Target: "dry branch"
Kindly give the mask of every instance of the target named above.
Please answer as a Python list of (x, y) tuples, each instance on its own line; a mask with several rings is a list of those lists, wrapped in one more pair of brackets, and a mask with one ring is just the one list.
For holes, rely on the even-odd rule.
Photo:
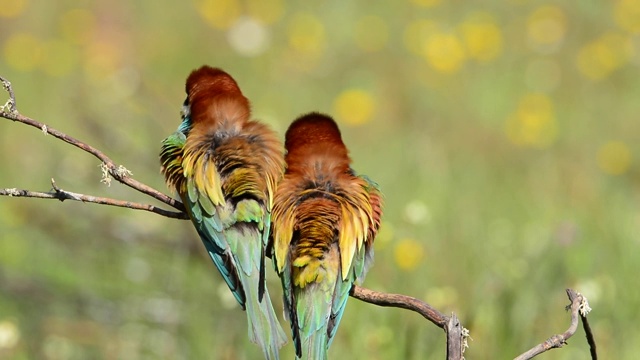
[(12, 188), (0, 189), (0, 195), (14, 197), (25, 197), (45, 199), (56, 199), (62, 202), (66, 200), (79, 201), (87, 203), (92, 203), (104, 205), (108, 205), (152, 212), (166, 217), (180, 219), (188, 219), (188, 215), (183, 212), (169, 211), (149, 204), (145, 204), (128, 201), (88, 195), (66, 191), (57, 187), (54, 180), (51, 178), (52, 190), (48, 192), (41, 192)]
[(364, 288), (354, 285), (351, 290), (350, 295), (359, 300), (382, 307), (393, 307), (407, 309), (418, 313), (431, 322), (444, 330), (447, 336), (447, 359), (463, 359), (463, 353), (467, 346), (468, 330), (463, 327), (454, 313), (450, 317), (443, 314), (428, 304), (413, 297), (397, 294), (384, 293)]
[[(121, 165), (117, 165), (106, 155), (101, 151), (89, 145), (34, 119), (21, 115), (16, 108), (16, 99), (10, 82), (0, 76), (0, 80), (10, 97), (6, 104), (0, 108), (0, 116), (7, 119), (15, 121), (38, 128), (44, 133), (55, 137), (84, 151), (93, 155), (101, 161), (109, 175), (118, 181), (140, 192), (158, 200), (180, 211), (185, 211), (184, 207), (182, 203), (161, 192), (146, 185), (130, 177), (131, 172)], [(108, 184), (109, 182), (108, 177), (103, 179)]]
[[(580, 318), (586, 319), (586, 314), (591, 310), (588, 305), (587, 299), (581, 294), (571, 289), (566, 289), (567, 294), (571, 302), (566, 308), (566, 310), (571, 310), (571, 323), (569, 329), (563, 333), (554, 335), (545, 341), (537, 345), (514, 359), (515, 360), (527, 360), (547, 351), (555, 348), (559, 348), (567, 344), (567, 340), (574, 335), (578, 327), (578, 323)], [(587, 332), (587, 338), (593, 339), (588, 323), (585, 327), (585, 331)], [(592, 359), (597, 359), (597, 356), (595, 352), (595, 342), (591, 349)]]

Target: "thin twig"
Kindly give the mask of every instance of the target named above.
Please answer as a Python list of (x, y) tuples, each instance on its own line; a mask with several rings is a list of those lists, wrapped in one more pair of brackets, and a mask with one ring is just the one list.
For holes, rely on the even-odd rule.
[(596, 345), (593, 333), (591, 329), (587, 319), (586, 314), (584, 314), (580, 313), (580, 315), (587, 340), (588, 343), (590, 348), (590, 352), (592, 360), (597, 360), (597, 356)]
[[(515, 358), (514, 360), (527, 360), (547, 351), (555, 348), (559, 348), (567, 344), (567, 340), (574, 335), (578, 327), (578, 323), (581, 316), (586, 316), (586, 313), (590, 310), (586, 299), (582, 294), (578, 293), (571, 289), (566, 289), (571, 304), (567, 306), (567, 310), (571, 309), (571, 323), (569, 329), (563, 333), (554, 335), (548, 339)], [(592, 352), (592, 359), (595, 359), (595, 345)]]
[(2, 106), (0, 106), (0, 113), (8, 112), (7, 113), (17, 114), (15, 95), (10, 82), (6, 79), (0, 75), (0, 82), (5, 90), (9, 93), (9, 98), (6, 103)]
[[(154, 198), (180, 211), (186, 211), (182, 203), (130, 177), (131, 172), (121, 165), (117, 165), (106, 155), (101, 151), (87, 144), (36, 120), (20, 114), (16, 109), (15, 104), (15, 98), (11, 84), (5, 79), (1, 77), (0, 78), (4, 87), (9, 94), (10, 98), (5, 106), (0, 111), (0, 117), (19, 122), (32, 126), (44, 132), (81, 149), (93, 155), (97, 158), (102, 161), (108, 172), (114, 179), (136, 190)], [(5, 111), (7, 107), (10, 111)]]
[(13, 188), (0, 189), (0, 196), (21, 197), (25, 197), (45, 199), (56, 199), (62, 202), (66, 200), (79, 201), (86, 203), (91, 203), (121, 207), (138, 210), (142, 210), (152, 212), (166, 217), (178, 219), (188, 219), (188, 215), (183, 212), (178, 212), (166, 210), (149, 204), (145, 204), (96, 196), (88, 195), (66, 191), (57, 187), (53, 179), (52, 180), (53, 190), (48, 192), (42, 192)]

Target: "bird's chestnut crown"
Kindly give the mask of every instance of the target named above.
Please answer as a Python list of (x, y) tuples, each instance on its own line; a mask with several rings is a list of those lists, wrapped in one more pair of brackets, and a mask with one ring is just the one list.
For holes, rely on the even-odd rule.
[[(210, 116), (214, 113), (224, 113), (233, 118), (243, 121), (247, 119), (250, 113), (250, 105), (248, 100), (242, 93), (235, 80), (227, 73), (219, 68), (215, 68), (205, 65), (191, 72), (186, 81), (187, 103), (194, 124), (215, 122), (217, 118)], [(212, 108), (219, 109), (212, 113)]]
[(335, 121), (331, 117), (319, 113), (313, 112), (302, 116), (292, 122), (287, 131), (285, 137), (285, 147), (289, 150), (299, 146), (318, 144), (330, 144), (343, 145), (340, 131)]
[(348, 168), (350, 161), (348, 154), (348, 150), (342, 140), (340, 131), (336, 123), (330, 116), (314, 112), (302, 116), (295, 120), (289, 127), (285, 136), (285, 147), (287, 151), (286, 159), (290, 169), (305, 165), (310, 155), (322, 153), (327, 160), (330, 159), (341, 167)]

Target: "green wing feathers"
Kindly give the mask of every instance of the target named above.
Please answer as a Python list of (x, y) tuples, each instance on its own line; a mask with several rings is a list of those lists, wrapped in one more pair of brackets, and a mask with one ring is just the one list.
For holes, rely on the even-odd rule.
[(296, 355), (301, 358), (322, 360), (327, 358), (327, 351), (334, 337), (345, 310), (351, 287), (364, 278), (372, 258), (372, 245), (379, 226), (382, 206), (381, 196), (376, 184), (363, 177), (349, 177), (348, 181), (337, 181), (325, 184), (315, 180), (306, 180), (287, 175), (280, 184), (276, 195), (273, 213), (272, 251), (276, 269), (280, 276), (284, 290), (285, 312), (291, 325)]
[(266, 169), (259, 164), (266, 157), (282, 157), (282, 150), (273, 145), (269, 156), (265, 155), (265, 150), (258, 147), (265, 144), (255, 135), (251, 140), (241, 134), (198, 133), (188, 127), (186, 132), (178, 131), (164, 140), (161, 152), (162, 171), (169, 186), (178, 192), (201, 239), (212, 260), (238, 302), (247, 312), (250, 340), (260, 346), (267, 359), (279, 359), (279, 348), (287, 342), (274, 310), (265, 285), (265, 269), (264, 251), (271, 223), (270, 207), (271, 199), (271, 183), (275, 183), (283, 170), (283, 160), (270, 160), (266, 162), (280, 167)]

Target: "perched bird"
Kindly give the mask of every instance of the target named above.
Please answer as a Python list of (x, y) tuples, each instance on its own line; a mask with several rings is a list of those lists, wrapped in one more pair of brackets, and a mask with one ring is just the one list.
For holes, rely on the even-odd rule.
[(310, 113), (299, 118), (292, 123), (286, 133), (285, 145), (287, 169), (274, 198), (272, 237), (269, 249), (284, 290), (285, 313), (290, 323), (297, 357), (318, 360), (326, 359), (328, 350), (343, 315), (350, 290), (354, 283), (362, 281), (373, 258), (373, 241), (379, 227), (382, 213), (382, 199), (377, 185), (365, 176), (357, 176), (350, 166), (351, 161), (337, 125), (331, 117), (317, 113)]
[(160, 156), (161, 170), (169, 187), (178, 193), (208, 253), (240, 305), (247, 313), (250, 340), (260, 345), (267, 359), (279, 359), (279, 347), (286, 343), (286, 337), (274, 311), (265, 283), (265, 252), (271, 225), (271, 211), (276, 184), (281, 178), (284, 171), (284, 149), (276, 134), (266, 126), (250, 119), (250, 104), (232, 77), (220, 69), (204, 66), (190, 73), (186, 83), (187, 98), (184, 103), (181, 123), (177, 131), (163, 141)]

